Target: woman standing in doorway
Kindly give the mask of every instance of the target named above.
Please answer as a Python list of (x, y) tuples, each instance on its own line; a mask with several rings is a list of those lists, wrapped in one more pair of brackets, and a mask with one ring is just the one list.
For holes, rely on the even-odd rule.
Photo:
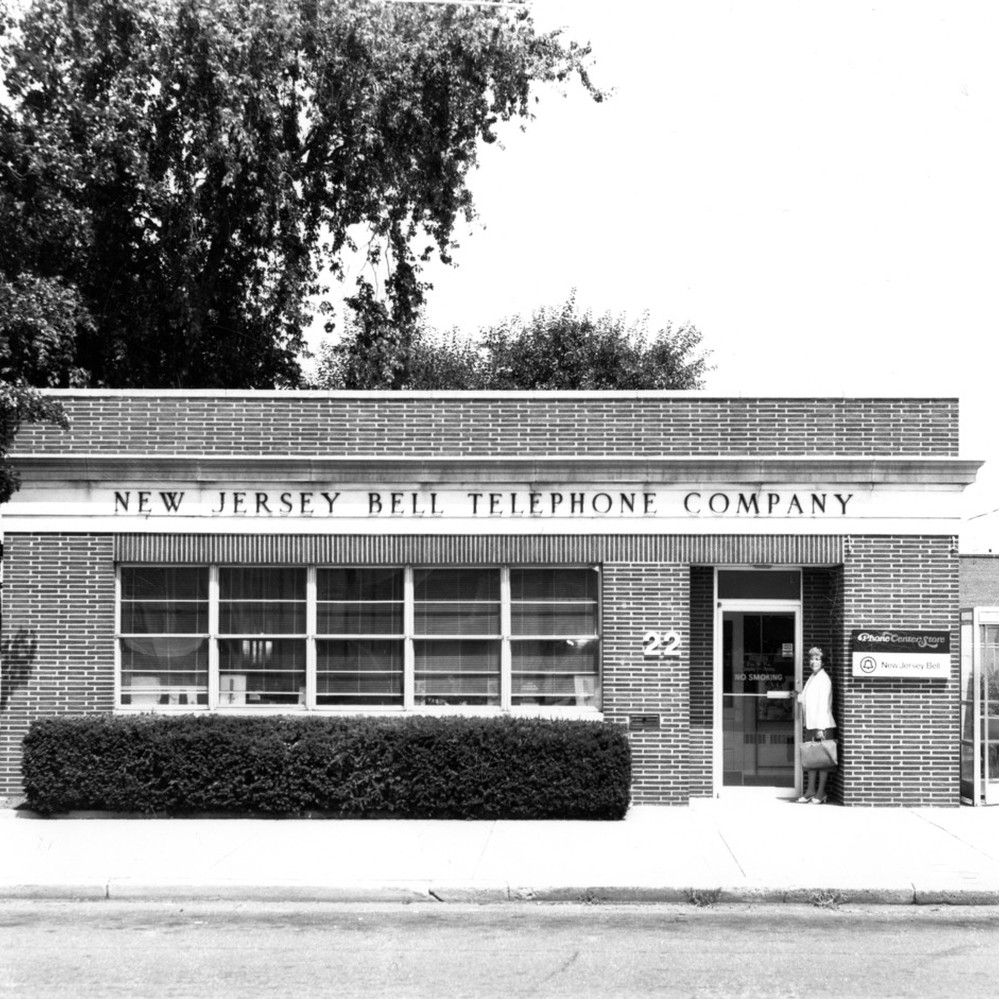
[[(835, 737), (836, 723), (832, 714), (832, 683), (823, 663), (823, 649), (813, 646), (808, 653), (811, 673), (798, 697), (798, 701), (803, 707), (804, 740), (818, 740)], [(806, 770), (806, 789), (798, 801), (804, 803), (822, 804), (826, 802), (825, 789), (829, 770)]]

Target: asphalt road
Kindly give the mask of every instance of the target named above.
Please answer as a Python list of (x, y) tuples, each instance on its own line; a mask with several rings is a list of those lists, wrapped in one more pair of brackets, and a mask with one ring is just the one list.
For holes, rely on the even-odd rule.
[(999, 910), (971, 907), (662, 906), (505, 904), (481, 906), (450, 904), (118, 903), (0, 902), (0, 994), (22, 997), (169, 996), (322, 996), (409, 999), (459, 997), (805, 996), (810, 997), (992, 997), (999, 994)]

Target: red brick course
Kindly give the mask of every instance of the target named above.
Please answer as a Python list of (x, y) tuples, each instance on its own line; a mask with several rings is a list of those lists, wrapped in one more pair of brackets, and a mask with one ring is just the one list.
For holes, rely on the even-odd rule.
[(26, 425), (17, 436), (17, 453), (331, 455), (458, 456), (462, 455), (811, 456), (954, 456), (958, 455), (957, 401), (952, 399), (768, 399), (648, 394), (541, 395), (441, 396), (392, 392), (383, 395), (238, 393), (212, 396), (158, 393), (95, 394), (59, 396), (71, 424), (68, 434), (45, 424)]
[[(659, 729), (632, 732), (633, 774), (633, 800), (637, 803), (677, 804), (689, 801), (689, 665), (690, 631), (688, 624), (689, 576), (688, 566), (639, 563), (605, 565), (603, 583), (603, 694), (604, 718), (626, 726), (631, 715), (657, 715)], [(643, 636), (648, 629), (679, 634), (679, 657), (646, 658), (643, 653)]]
[(0, 690), (0, 794), (16, 793), (20, 786), (20, 744), (32, 720), (46, 715), (108, 711), (114, 707), (114, 646), (115, 578), (111, 536), (72, 535), (12, 535), (5, 538), (2, 651), (3, 672)]
[[(924, 806), (959, 805), (959, 684), (958, 623), (959, 563), (956, 537), (851, 537), (843, 570), (841, 642), (834, 662), (835, 710), (841, 733), (841, 762), (838, 791), (844, 804)], [(951, 631), (952, 671), (949, 679), (896, 679), (853, 677), (849, 643), (851, 629), (884, 628)]]

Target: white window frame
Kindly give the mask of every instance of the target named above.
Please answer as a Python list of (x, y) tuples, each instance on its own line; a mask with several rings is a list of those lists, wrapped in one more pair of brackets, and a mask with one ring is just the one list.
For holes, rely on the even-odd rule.
[[(432, 636), (415, 634), (414, 570), (457, 568), (454, 564), (420, 563), (389, 565), (370, 565), (317, 563), (261, 567), (306, 568), (306, 654), (305, 703), (301, 705), (220, 705), (219, 674), (219, 642), (228, 636), (219, 635), (220, 615), (219, 569), (252, 567), (243, 563), (122, 563), (116, 567), (115, 611), (115, 712), (125, 714), (149, 712), (149, 706), (122, 705), (122, 629), (121, 570), (129, 568), (170, 568), (182, 565), (208, 571), (208, 705), (157, 705), (151, 710), (165, 714), (183, 713), (266, 714), (377, 715), (421, 714), (426, 715), (487, 715), (510, 714), (533, 717), (569, 717), (602, 718), (601, 702), (603, 679), (603, 617), (602, 580), (598, 578), (595, 619), (596, 635), (583, 636), (542, 636), (548, 638), (585, 638), (598, 642), (595, 703), (591, 705), (530, 705), (513, 703), (512, 682), (512, 642), (532, 637), (512, 634), (511, 569), (590, 570), (601, 574), (599, 565), (574, 563), (516, 565), (502, 564), (470, 565), (466, 568), (500, 570), (500, 635), (496, 638), (500, 643), (500, 696), (498, 705), (417, 705), (415, 694), (415, 642)], [(341, 568), (387, 568), (404, 570), (403, 629), (403, 696), (401, 705), (317, 705), (317, 640), (318, 619), (317, 570)]]
[[(304, 642), (304, 691), (299, 697), (307, 697), (309, 653), (310, 648), (315, 649), (315, 632), (308, 632), (309, 610), (309, 593), (315, 594), (315, 567), (297, 564), (221, 563), (209, 566), (210, 576), (215, 575), (215, 589), (209, 588), (210, 633), (209, 646), (215, 653), (214, 663), (209, 658), (209, 683), (217, 698), (220, 690), (220, 646), (223, 641), (244, 643), (251, 642)], [(305, 570), (306, 632), (287, 633), (270, 631), (260, 634), (244, 632), (231, 632), (221, 633), (220, 613), (222, 604), (220, 581), (222, 569)], [(283, 706), (279, 704), (245, 705), (248, 710), (254, 713), (269, 709), (300, 711), (308, 702), (291, 703)], [(235, 604), (246, 603), (276, 605), (301, 602), (272, 598), (250, 599), (240, 598), (230, 601)], [(215, 611), (214, 629), (212, 631), (211, 614), (213, 598)], [(290, 672), (284, 669), (273, 672)]]

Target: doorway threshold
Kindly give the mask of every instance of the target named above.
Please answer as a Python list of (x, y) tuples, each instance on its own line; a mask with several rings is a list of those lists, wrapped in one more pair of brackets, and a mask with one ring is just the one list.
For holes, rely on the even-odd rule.
[(782, 804), (795, 801), (797, 794), (792, 788), (776, 788), (771, 786), (753, 787), (724, 787), (714, 798), (699, 800), (729, 804), (753, 806), (771, 804)]

